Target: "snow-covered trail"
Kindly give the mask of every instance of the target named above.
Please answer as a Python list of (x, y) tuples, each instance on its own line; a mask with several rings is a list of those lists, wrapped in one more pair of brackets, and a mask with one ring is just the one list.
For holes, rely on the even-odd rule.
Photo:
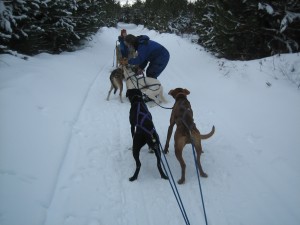
[[(120, 104), (115, 95), (109, 103), (104, 100), (109, 86), (107, 78), (111, 68), (107, 62), (105, 68), (101, 70), (81, 108), (79, 117), (74, 126), (63, 171), (60, 175), (60, 182), (56, 187), (56, 194), (48, 211), (46, 223), (50, 225), (58, 222), (65, 224), (85, 224), (90, 223), (111, 224), (114, 217), (113, 224), (182, 224), (183, 220), (168, 182), (161, 180), (155, 166), (155, 158), (144, 150), (141, 155), (142, 167), (139, 181), (133, 183), (127, 182), (134, 169), (134, 163), (129, 148), (131, 144), (130, 129), (128, 119), (129, 103)], [(221, 116), (214, 139), (203, 143), (205, 148), (209, 148), (207, 155), (212, 157), (203, 157), (204, 168), (210, 172), (209, 185), (204, 179), (203, 183), (206, 200), (209, 223), (218, 224), (226, 223), (230, 224), (235, 221), (242, 221), (250, 217), (256, 224), (265, 223), (277, 224), (277, 219), (272, 220), (272, 216), (261, 202), (262, 197), (276, 206), (277, 200), (272, 197), (279, 194), (279, 190), (261, 176), (254, 162), (258, 160), (262, 150), (255, 147), (256, 143), (262, 137), (255, 133), (241, 134), (235, 125), (226, 122), (225, 114)], [(188, 61), (184, 60), (183, 55), (187, 55), (195, 47), (179, 40), (180, 54), (166, 42), (163, 34), (161, 38), (155, 34), (155, 38), (171, 49), (172, 58), (167, 70), (161, 77), (166, 93), (177, 83), (192, 90), (191, 99), (202, 102), (197, 109), (197, 103), (193, 105), (194, 110), (202, 112), (202, 118), (198, 119), (196, 114), (196, 121), (200, 121), (202, 130), (209, 130), (216, 120), (216, 114), (211, 107), (204, 105), (216, 99), (216, 94), (210, 95), (207, 90), (218, 92), (223, 90), (207, 89), (207, 86), (214, 87), (214, 82), (219, 82), (221, 75), (215, 61), (208, 57), (197, 63), (199, 68), (205, 67), (206, 75), (199, 71), (195, 72), (194, 67), (189, 71), (190, 63), (197, 62), (197, 57), (193, 58)], [(203, 217), (199, 194), (193, 162), (190, 145), (184, 154), (188, 165), (187, 174), (188, 183), (179, 188), (182, 195), (191, 224), (196, 224), (203, 221)], [(161, 140), (165, 140), (166, 132), (170, 111), (156, 107), (151, 110), (156, 124), (156, 128), (161, 135)], [(178, 163), (172, 153), (168, 157), (174, 172), (175, 180), (179, 177), (180, 171)], [(105, 35), (111, 36), (108, 29), (101, 37), (101, 43), (107, 45)], [(253, 149), (252, 154), (242, 153), (241, 146), (245, 149)], [(129, 33), (142, 33), (142, 30), (129, 28)], [(222, 161), (217, 163), (209, 160), (220, 159), (218, 154), (222, 155)], [(223, 92), (231, 92), (233, 87), (227, 86)], [(194, 90), (199, 90), (197, 98), (192, 98)], [(234, 145), (227, 140), (240, 140), (241, 147), (237, 141)], [(293, 210), (287, 207), (286, 212), (289, 217)], [(202, 79), (197, 82), (193, 82), (200, 74)], [(169, 105), (173, 105), (173, 100), (169, 98)], [(102, 52), (102, 54), (108, 55), (112, 52)], [(283, 209), (278, 207), (277, 214)], [(257, 194), (255, 190), (260, 190), (261, 194)], [(238, 208), (243, 209), (237, 215)], [(215, 213), (222, 216), (213, 217)], [(248, 206), (257, 205), (254, 209)], [(224, 155), (225, 150), (231, 151)], [(227, 130), (222, 134), (222, 128)], [(168, 77), (172, 77), (172, 83)]]
[[(95, 79), (87, 90), (86, 95), (78, 110), (78, 114), (73, 122), (60, 172), (55, 187), (55, 192), (53, 196), (45, 218), (44, 224), (73, 224), (165, 224), (169, 223), (176, 224), (182, 224), (183, 220), (168, 182), (161, 179), (156, 167), (156, 159), (153, 154), (148, 154), (146, 148), (141, 154), (142, 167), (139, 181), (131, 183), (127, 180), (133, 174), (135, 163), (130, 149), (132, 142), (128, 118), (130, 105), (126, 98), (125, 104), (121, 104), (116, 96), (112, 96), (111, 101), (107, 102), (105, 99), (109, 86), (108, 76), (112, 68), (109, 63), (104, 63), (104, 68), (100, 70)], [(165, 114), (163, 123), (168, 122), (170, 111), (164, 111), (156, 106), (153, 110), (153, 115)], [(101, 37), (103, 44), (112, 44), (109, 38), (109, 43), (105, 43), (105, 37)], [(157, 130), (164, 130), (166, 126), (158, 126)], [(202, 218), (200, 214), (193, 219), (196, 221)], [(110, 50), (101, 54), (111, 54)], [(112, 50), (113, 46), (107, 49)]]
[[(118, 28), (102, 28), (86, 48), (73, 53), (65, 53), (56, 56), (43, 54), (30, 58), (28, 62), (7, 56), (0, 68), (0, 124), (0, 225), (18, 225), (24, 223), (34, 225), (145, 225), (162, 224), (183, 225), (184, 221), (168, 181), (161, 179), (156, 167), (156, 158), (144, 147), (141, 152), (142, 165), (138, 180), (134, 182), (127, 181), (134, 171), (135, 163), (130, 149), (132, 142), (128, 117), (130, 105), (126, 98), (121, 104), (117, 95), (112, 95), (110, 101), (105, 101), (110, 86), (109, 75), (112, 68), (113, 52), (115, 41), (121, 28), (127, 28), (127, 33), (144, 34), (164, 45), (170, 52), (171, 58), (168, 66), (159, 78), (164, 87), (164, 92), (168, 102), (165, 106), (173, 106), (174, 100), (167, 94), (170, 89), (178, 87), (188, 88), (191, 93), (188, 97), (192, 105), (195, 121), (201, 132), (207, 133), (214, 124), (217, 132), (211, 139), (203, 141), (204, 153), (202, 157), (203, 168), (210, 176), (206, 179), (201, 179), (208, 224), (225, 225), (240, 224), (251, 225), (280, 224), (298, 225), (300, 220), (300, 195), (299, 158), (300, 108), (299, 91), (266, 67), (274, 64), (271, 60), (244, 62), (234, 62), (214, 58), (199, 46), (172, 34), (159, 34), (139, 26), (123, 24)], [(191, 146), (186, 145), (184, 152), (184, 158), (187, 164), (185, 184), (178, 187), (191, 225), (205, 224)], [(164, 147), (171, 111), (154, 106), (150, 111)], [(175, 180), (180, 178), (180, 166), (174, 154), (172, 137), (167, 158)], [(292, 56), (289, 61), (298, 60), (299, 56)], [(267, 81), (272, 82), (272, 87), (265, 86)]]

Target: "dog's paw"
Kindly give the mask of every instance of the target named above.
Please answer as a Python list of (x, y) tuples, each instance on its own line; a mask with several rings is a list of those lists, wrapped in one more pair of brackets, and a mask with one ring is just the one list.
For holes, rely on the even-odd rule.
[(178, 181), (179, 186), (180, 185), (185, 183), (185, 179), (181, 179), (179, 180)]
[(203, 172), (199, 174), (201, 175), (199, 176), (206, 178), (209, 176), (205, 173)]
[(167, 177), (164, 173), (161, 177), (163, 179), (168, 180), (169, 179), (168, 176)]
[(168, 154), (169, 152), (169, 150), (168, 149), (164, 149), (163, 153), (164, 151), (164, 154)]

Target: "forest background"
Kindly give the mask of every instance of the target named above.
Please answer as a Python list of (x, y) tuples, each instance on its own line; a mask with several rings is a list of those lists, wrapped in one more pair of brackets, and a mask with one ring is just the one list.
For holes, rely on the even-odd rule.
[(144, 25), (147, 29), (153, 29), (162, 33), (175, 33), (179, 35), (192, 35), (191, 40), (198, 43), (215, 56), (235, 60), (248, 60), (266, 57), (277, 54), (299, 52), (300, 36), (300, 0), (281, 1), (259, 0), (198, 0), (192, 3), (185, 0), (137, 0), (132, 4), (121, 5), (117, 0), (105, 0), (101, 1), (93, 0), (0, 0), (0, 53), (35, 55), (43, 52), (52, 53), (59, 53), (65, 51), (73, 51), (77, 49), (102, 27), (116, 27), (118, 22), (124, 22)]

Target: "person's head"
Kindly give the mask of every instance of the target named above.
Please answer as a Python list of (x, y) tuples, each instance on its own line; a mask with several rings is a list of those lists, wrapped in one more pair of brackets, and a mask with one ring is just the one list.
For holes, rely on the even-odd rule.
[(124, 37), (127, 35), (127, 31), (124, 29), (122, 29), (121, 32), (121, 36)]
[(128, 34), (125, 38), (124, 40), (126, 45), (131, 47), (135, 47), (135, 46), (137, 42), (137, 37), (131, 34)]

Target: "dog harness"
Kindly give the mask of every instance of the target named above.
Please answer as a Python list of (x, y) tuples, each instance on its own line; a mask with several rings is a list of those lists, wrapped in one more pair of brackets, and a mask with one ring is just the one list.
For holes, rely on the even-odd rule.
[[(135, 74), (128, 76), (126, 80), (126, 81), (130, 80), (134, 87), (141, 90), (144, 89), (150, 89), (151, 91), (155, 91), (159, 90), (159, 89), (161, 85), (162, 84), (147, 84), (146, 79), (147, 78), (143, 75), (140, 75)], [(139, 80), (143, 80), (143, 83), (146, 85), (141, 85), (139, 81)]]
[[(151, 122), (152, 124), (152, 117), (149, 111), (145, 105), (140, 102), (138, 102), (137, 113), (136, 124), (136, 128), (140, 128), (150, 135), (153, 141), (154, 143), (155, 141), (155, 136), (154, 138), (155, 129), (153, 125), (153, 128), (151, 130), (147, 129), (144, 125), (144, 124), (147, 120)], [(141, 105), (142, 105), (146, 112), (141, 111)], [(139, 117), (141, 116), (141, 118), (139, 121)]]
[(188, 107), (188, 108), (183, 105), (185, 102), (186, 101), (182, 101), (179, 106), (180, 110), (183, 110), (184, 111), (183, 114), (180, 119), (181, 119), (181, 120), (185, 127), (189, 130), (189, 131), (191, 135), (191, 132), (195, 125), (194, 122), (191, 124), (190, 125), (188, 124), (187, 123), (185, 119), (186, 114), (189, 112), (191, 112), (191, 108)]

